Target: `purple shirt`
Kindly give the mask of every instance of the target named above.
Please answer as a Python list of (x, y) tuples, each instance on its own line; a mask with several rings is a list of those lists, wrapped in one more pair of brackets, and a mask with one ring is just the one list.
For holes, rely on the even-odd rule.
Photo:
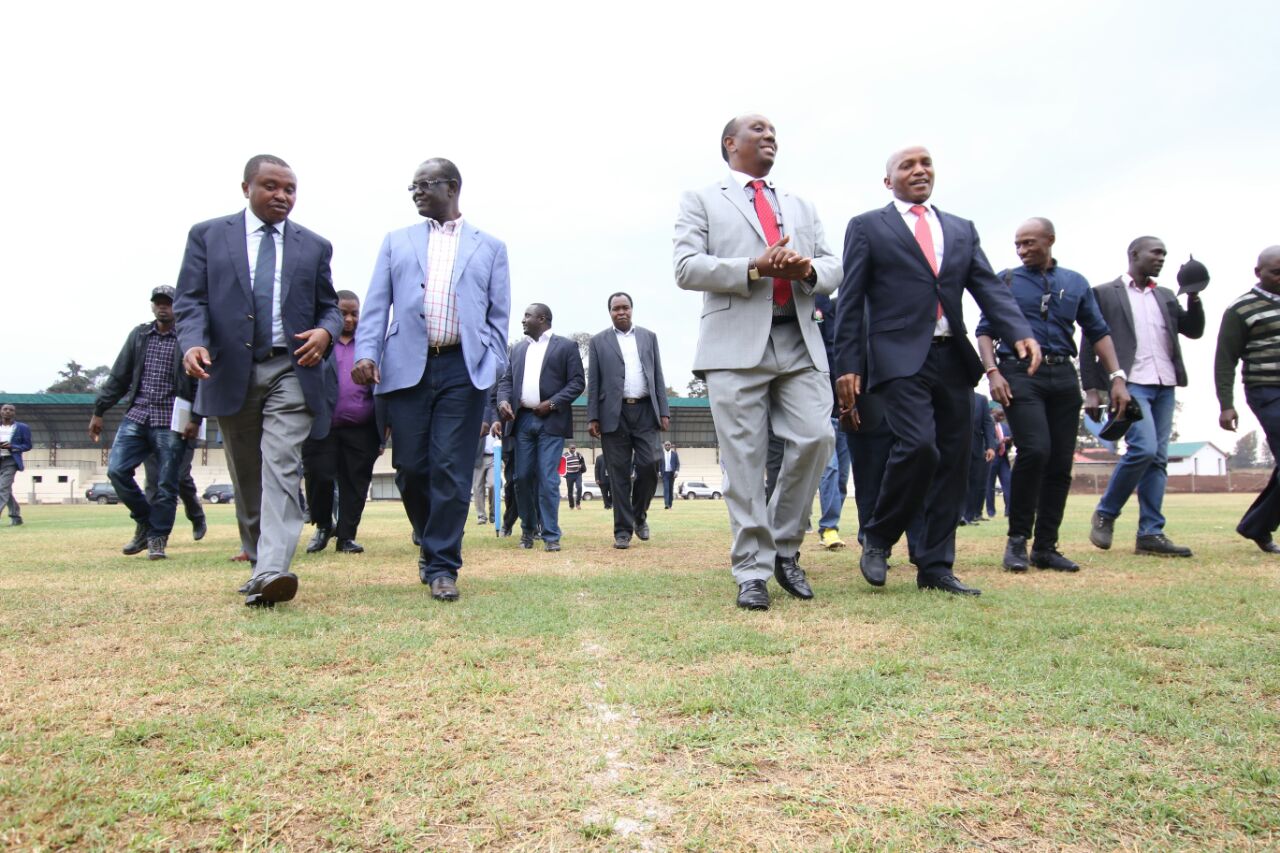
[(333, 352), (338, 378), (338, 395), (331, 423), (332, 427), (356, 426), (370, 423), (374, 417), (374, 406), (372, 394), (372, 386), (363, 386), (355, 384), (350, 377), (353, 366), (355, 345), (354, 337), (350, 343), (343, 343), (339, 338), (335, 343)]

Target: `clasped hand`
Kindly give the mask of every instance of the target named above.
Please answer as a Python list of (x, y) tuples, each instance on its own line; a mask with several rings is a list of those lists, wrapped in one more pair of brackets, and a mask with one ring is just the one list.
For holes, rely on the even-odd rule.
[(804, 280), (812, 274), (812, 260), (788, 248), (790, 235), (782, 237), (767, 249), (765, 253), (755, 260), (754, 264), (761, 276), (791, 280)]

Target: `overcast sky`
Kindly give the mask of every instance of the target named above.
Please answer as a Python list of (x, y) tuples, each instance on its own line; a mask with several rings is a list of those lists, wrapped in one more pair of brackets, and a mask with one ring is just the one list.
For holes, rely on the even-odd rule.
[[(701, 296), (675, 288), (670, 242), (680, 192), (721, 178), (718, 136), (728, 117), (764, 112), (779, 129), (774, 180), (814, 202), (836, 254), (849, 217), (889, 201), (881, 180), (889, 151), (919, 141), (934, 153), (938, 207), (974, 220), (995, 268), (1016, 264), (1012, 232), (1029, 215), (1049, 216), (1058, 226), (1058, 261), (1100, 284), (1125, 271), (1125, 245), (1141, 233), (1163, 237), (1170, 251), (1165, 284), (1191, 252), (1211, 270), (1206, 336), (1183, 344), (1191, 379), (1178, 425), (1182, 438), (1212, 440), (1229, 451), (1236, 438), (1217, 429), (1211, 366), (1219, 317), (1230, 300), (1251, 285), (1258, 250), (1278, 242), (1275, 94), (1280, 5), (1260, 2), (635, 4), (369, 3), (334, 5), (292, 3), (24, 4), (7, 8), (3, 51), (6, 183), (0, 275), (5, 305), (0, 391), (34, 392), (52, 383), (68, 358), (89, 366), (112, 362), (131, 325), (149, 318), (148, 291), (176, 278), (189, 225), (243, 208), (239, 176), (249, 155), (271, 152), (290, 161), (300, 180), (294, 219), (332, 240), (335, 285), (363, 294), (384, 232), (419, 220), (405, 189), (420, 160), (444, 155), (460, 166), (464, 217), (508, 243), (511, 265), (514, 336), (523, 305), (539, 300), (553, 307), (557, 332), (597, 331), (608, 324), (604, 298), (615, 289), (634, 294), (636, 322), (659, 333), (668, 383), (684, 392), (696, 338)], [(1242, 431), (1256, 425), (1241, 399)]]

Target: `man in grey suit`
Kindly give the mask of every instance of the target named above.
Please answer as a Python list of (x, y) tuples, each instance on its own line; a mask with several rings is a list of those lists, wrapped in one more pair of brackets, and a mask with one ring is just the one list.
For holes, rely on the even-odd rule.
[(241, 189), (248, 201), (247, 210), (194, 225), (190, 231), (174, 302), (178, 340), (187, 374), (199, 379), (194, 407), (197, 414), (217, 416), (236, 497), (236, 511), (243, 545), (254, 570), (250, 579), (240, 590), (249, 606), (270, 606), (294, 598), (299, 579), (289, 570), (303, 524), (300, 490), (302, 442), (309, 436), (320, 437), (328, 432), (331, 403), (322, 362), (343, 325), (330, 273), (331, 243), (287, 219), (296, 199), (296, 177), (286, 162), (275, 156), (258, 155), (248, 160)]
[(634, 534), (644, 541), (649, 540), (648, 510), (656, 489), (658, 461), (658, 433), (669, 429), (669, 410), (659, 348), (655, 333), (632, 324), (633, 301), (629, 294), (620, 292), (611, 295), (607, 303), (613, 326), (593, 336), (589, 344), (590, 373), (587, 391), (589, 434), (600, 439), (611, 483), (616, 484), (613, 495), (615, 549), (627, 549)]
[[(674, 273), (679, 288), (703, 292), (699, 340), (693, 366), (695, 374), (705, 378), (724, 471), (724, 492), (733, 534), (732, 567), (738, 586), (737, 606), (761, 611), (769, 608), (767, 581), (771, 575), (792, 595), (806, 600), (814, 595), (797, 560), (813, 495), (835, 440), (830, 424), (832, 401), (826, 352), (814, 315), (814, 294), (834, 292), (841, 279), (841, 262), (828, 248), (814, 206), (766, 180), (778, 151), (774, 126), (764, 116), (748, 115), (730, 120), (721, 134), (720, 151), (731, 172), (719, 182), (683, 195), (674, 235)], [(769, 425), (787, 444), (776, 491), (766, 503), (764, 476)]]

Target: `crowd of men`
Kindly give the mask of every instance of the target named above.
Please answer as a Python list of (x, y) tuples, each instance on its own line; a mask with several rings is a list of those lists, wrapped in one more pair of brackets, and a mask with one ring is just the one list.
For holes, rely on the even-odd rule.
[[(1009, 522), (1003, 567), (1078, 572), (1059, 540), (1081, 410), (1125, 437), (1127, 448), (1093, 514), (1089, 540), (1108, 550), (1127, 499), (1137, 493), (1136, 554), (1191, 557), (1167, 536), (1162, 508), (1176, 388), (1188, 383), (1178, 338), (1204, 335), (1203, 279), (1180, 295), (1156, 283), (1168, 256), (1163, 241), (1147, 235), (1131, 241), (1125, 274), (1096, 288), (1054, 258), (1055, 226), (1042, 216), (1027, 219), (1013, 237), (1022, 266), (997, 274), (985, 258), (974, 223), (933, 205), (935, 167), (929, 150), (911, 146), (889, 156), (883, 181), (892, 201), (849, 220), (840, 257), (830, 250), (814, 206), (768, 179), (778, 152), (776, 130), (763, 115), (731, 119), (719, 138), (728, 176), (682, 197), (674, 234), (674, 281), (703, 299), (693, 370), (706, 384), (719, 447), (738, 606), (757, 611), (770, 607), (769, 579), (800, 600), (815, 596), (799, 557), (817, 494), (819, 544), (842, 549), (838, 523), (853, 472), (861, 573), (871, 586), (885, 586), (892, 549), (905, 537), (918, 588), (979, 596), (955, 576), (956, 528), (995, 514), (994, 486), (1000, 483)], [(589, 383), (577, 342), (552, 332), (552, 308), (535, 302), (523, 311), (521, 341), (507, 348), (511, 285), (505, 244), (461, 216), (461, 172), (442, 157), (420, 164), (408, 189), (421, 221), (385, 236), (365, 297), (332, 286), (329, 241), (290, 220), (297, 177), (281, 158), (260, 154), (243, 171), (245, 209), (192, 227), (176, 287), (154, 288), (151, 321), (131, 329), (95, 405), (88, 433), (98, 441), (104, 412), (121, 402), (126, 414), (111, 446), (108, 474), (136, 525), (124, 552), (163, 560), (180, 498), (194, 492), (189, 466), (204, 417), (217, 416), (234, 490), (240, 541), (251, 575), (239, 591), (251, 607), (292, 600), (299, 586), (291, 565), (306, 515), (316, 528), (306, 551), (363, 552), (356, 537), (375, 461), (390, 439), (396, 480), (418, 552), (418, 576), (438, 601), (456, 601), (468, 511), (510, 536), (519, 523), (519, 547), (561, 551), (560, 476), (565, 476), (571, 510), (580, 506), (586, 461), (573, 445), (572, 402), (585, 392), (589, 435), (601, 443), (594, 474), (613, 517), (614, 548), (650, 539), (649, 510), (659, 482), (669, 510), (681, 461), (671, 442), (658, 443), (670, 420), (658, 337), (633, 323), (634, 298), (623, 291), (607, 296), (608, 326), (588, 342)], [(1280, 435), (1280, 248), (1271, 247), (1257, 261), (1258, 284), (1228, 308), (1219, 333), (1215, 373), (1223, 429), (1237, 428), (1233, 391), (1236, 365), (1243, 362), (1245, 396), (1278, 457)], [(32, 436), (7, 404), (0, 408), (0, 503), (21, 524), (10, 490)], [(1267, 553), (1280, 553), (1272, 535), (1280, 519), (1279, 467), (1237, 530)], [(494, 458), (502, 448), (505, 517), (495, 519)], [(970, 338), (960, 301), (967, 290), (983, 312)], [(198, 500), (186, 510), (198, 540), (207, 528)], [(134, 472), (149, 463), (148, 493), (139, 488)], [(985, 376), (992, 401), (973, 389)]]

